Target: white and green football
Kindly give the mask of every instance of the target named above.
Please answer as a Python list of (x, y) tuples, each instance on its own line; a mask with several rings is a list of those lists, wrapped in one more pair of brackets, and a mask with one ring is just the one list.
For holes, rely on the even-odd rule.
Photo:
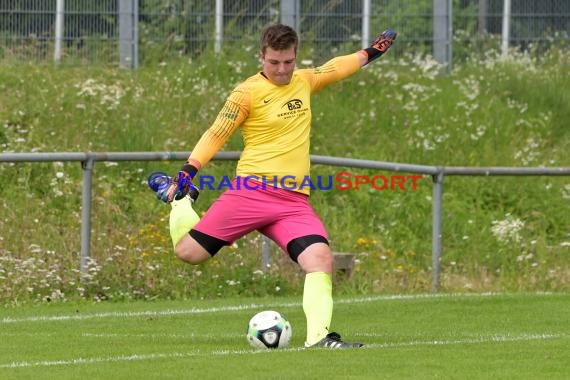
[(266, 310), (258, 313), (252, 317), (249, 322), (246, 336), (248, 341), (252, 347), (260, 349), (271, 349), (287, 347), (292, 337), (292, 328), (290, 323), (284, 315), (278, 312), (270, 310)]

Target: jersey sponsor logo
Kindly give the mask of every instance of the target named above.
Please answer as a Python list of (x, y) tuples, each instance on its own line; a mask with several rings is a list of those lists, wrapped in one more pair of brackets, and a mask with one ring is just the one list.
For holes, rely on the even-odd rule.
[(285, 103), (282, 107), (287, 107), (287, 109), (291, 111), (294, 110), (301, 109), (303, 105), (303, 104), (302, 100), (298, 99), (292, 99)]
[(264, 104), (270, 103), (269, 102), (273, 99), (271, 98), (267, 99), (265, 99), (263, 100)]
[(277, 114), (277, 117), (285, 119), (302, 116), (310, 110), (306, 107), (301, 99), (295, 98), (297, 99), (292, 99), (288, 101), (281, 106), (282, 112)]

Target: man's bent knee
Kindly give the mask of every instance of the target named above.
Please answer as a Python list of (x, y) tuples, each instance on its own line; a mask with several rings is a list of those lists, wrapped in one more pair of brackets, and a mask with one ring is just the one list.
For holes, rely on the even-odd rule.
[(186, 234), (179, 242), (176, 246), (174, 251), (176, 256), (181, 260), (187, 263), (192, 264), (198, 264), (202, 263), (212, 257), (199, 243), (190, 236)]
[(328, 239), (323, 236), (319, 235), (308, 235), (300, 237), (291, 240), (287, 245), (287, 251), (293, 261), (298, 262), (298, 258), (300, 254), (304, 252), (308, 247), (314, 244), (320, 243), (324, 244), (328, 246)]
[(307, 247), (298, 257), (298, 263), (303, 271), (307, 273), (318, 272), (332, 273), (334, 258), (329, 246), (323, 243), (314, 243)]

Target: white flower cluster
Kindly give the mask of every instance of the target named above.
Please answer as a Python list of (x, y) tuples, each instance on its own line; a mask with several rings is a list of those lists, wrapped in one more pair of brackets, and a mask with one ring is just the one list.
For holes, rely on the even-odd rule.
[(498, 220), (493, 221), (491, 230), (493, 234), (499, 242), (506, 243), (520, 242), (522, 239), (521, 234), (520, 234), (525, 224), (520, 218), (516, 218), (509, 214), (505, 214), (505, 219), (497, 221)]
[[(77, 95), (80, 97), (99, 98), (99, 103), (109, 109), (115, 109), (119, 106), (121, 98), (125, 95), (124, 89), (117, 85), (107, 85), (103, 83), (98, 83), (93, 79), (87, 79), (86, 81), (78, 85), (79, 91)], [(77, 108), (86, 108), (81, 103)]]

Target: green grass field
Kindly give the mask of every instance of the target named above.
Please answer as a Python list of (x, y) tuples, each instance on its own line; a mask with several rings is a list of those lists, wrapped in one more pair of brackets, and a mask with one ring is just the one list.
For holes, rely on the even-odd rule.
[[(324, 379), (567, 379), (570, 372), (570, 294), (528, 294), (486, 294), (340, 297), (336, 301), (333, 328), (349, 339), (360, 340), (367, 344), (364, 349), (335, 351), (320, 349), (302, 349), (306, 327), (299, 298), (238, 298), (208, 301), (166, 301), (123, 303), (64, 303), (3, 309), (0, 321), (0, 378), (9, 379)], [(249, 347), (245, 337), (247, 322), (252, 315), (263, 309), (276, 309), (285, 314), (293, 325), (293, 337), (290, 348), (270, 351), (257, 351)]]

